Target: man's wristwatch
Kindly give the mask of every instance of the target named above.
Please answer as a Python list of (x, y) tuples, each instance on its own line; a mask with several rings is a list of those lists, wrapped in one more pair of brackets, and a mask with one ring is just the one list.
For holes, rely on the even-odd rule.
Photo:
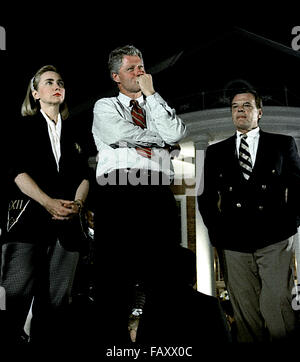
[(143, 313), (143, 310), (140, 308), (134, 308), (131, 313), (133, 316), (138, 317)]

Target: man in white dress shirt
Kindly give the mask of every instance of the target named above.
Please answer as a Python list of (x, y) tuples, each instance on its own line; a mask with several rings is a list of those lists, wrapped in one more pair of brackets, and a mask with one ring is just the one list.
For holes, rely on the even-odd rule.
[[(175, 199), (170, 187), (174, 173), (171, 161), (173, 149), (177, 149), (177, 143), (186, 135), (186, 128), (183, 122), (154, 89), (152, 76), (146, 73), (141, 52), (133, 46), (129, 45), (112, 50), (109, 57), (109, 69), (112, 80), (118, 85), (119, 93), (116, 97), (104, 98), (97, 101), (94, 107), (93, 134), (98, 153), (98, 161), (96, 175), (98, 184), (95, 220), (96, 258), (102, 279), (98, 283), (98, 302), (101, 297), (102, 309), (113, 311), (109, 315), (109, 321), (114, 320), (114, 327), (110, 329), (111, 322), (106, 322), (106, 341), (125, 341), (128, 334), (127, 327), (128, 316), (131, 312), (133, 291), (136, 285), (143, 286), (146, 294), (151, 285), (162, 271), (167, 257), (180, 243), (180, 228)], [(135, 118), (141, 118), (143, 126), (136, 123)], [(137, 101), (137, 105), (132, 105), (132, 101)], [(132, 114), (134, 106), (137, 110)]]

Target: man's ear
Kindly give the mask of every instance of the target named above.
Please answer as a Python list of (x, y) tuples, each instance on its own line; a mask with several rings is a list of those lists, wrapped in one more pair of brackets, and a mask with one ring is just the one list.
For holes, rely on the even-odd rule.
[(117, 82), (115, 83), (120, 83), (119, 75), (116, 73), (112, 73), (112, 77), (113, 81)]
[(259, 110), (258, 116), (258, 120), (260, 120), (263, 114), (263, 112), (261, 108)]

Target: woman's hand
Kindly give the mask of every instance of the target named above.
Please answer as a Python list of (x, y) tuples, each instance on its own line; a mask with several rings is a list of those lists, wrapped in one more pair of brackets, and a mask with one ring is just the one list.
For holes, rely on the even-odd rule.
[(71, 218), (80, 211), (80, 207), (73, 201), (58, 199), (54, 199), (50, 198), (44, 206), (49, 213), (51, 214), (53, 219), (58, 220), (67, 220)]

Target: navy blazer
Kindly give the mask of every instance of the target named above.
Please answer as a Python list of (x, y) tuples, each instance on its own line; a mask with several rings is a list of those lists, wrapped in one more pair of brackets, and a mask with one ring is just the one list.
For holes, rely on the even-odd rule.
[(296, 233), (299, 225), (300, 205), (300, 160), (295, 140), (290, 136), (269, 133), (260, 131), (260, 136), (256, 159), (252, 174), (248, 182), (243, 177), (239, 164), (236, 149), (236, 135), (207, 148), (204, 169), (204, 191), (198, 198), (199, 209), (209, 233), (211, 243), (218, 248), (240, 251), (249, 252), (286, 239)]
[[(11, 142), (12, 147), (10, 151), (10, 165), (9, 176), (10, 182), (9, 197), (11, 202), (9, 206), (11, 219), (9, 222), (10, 228), (3, 241), (36, 242), (48, 244), (54, 242), (61, 233), (65, 234), (63, 230), (69, 222), (53, 220), (49, 212), (37, 202), (29, 198), (21, 192), (14, 182), (15, 177), (21, 173), (27, 173), (47, 195), (53, 198), (58, 198), (68, 200), (74, 200), (76, 191), (81, 182), (85, 179), (89, 179), (89, 172), (87, 155), (78, 140), (78, 135), (74, 131), (74, 127), (71, 120), (62, 120), (61, 141), (61, 154), (58, 171), (55, 159), (53, 153), (49, 136), (47, 123), (40, 111), (37, 115), (33, 116), (22, 117), (16, 125), (13, 136), (13, 143)], [(26, 208), (22, 211), (28, 200), (30, 200)], [(19, 215), (18, 221), (14, 223)]]

